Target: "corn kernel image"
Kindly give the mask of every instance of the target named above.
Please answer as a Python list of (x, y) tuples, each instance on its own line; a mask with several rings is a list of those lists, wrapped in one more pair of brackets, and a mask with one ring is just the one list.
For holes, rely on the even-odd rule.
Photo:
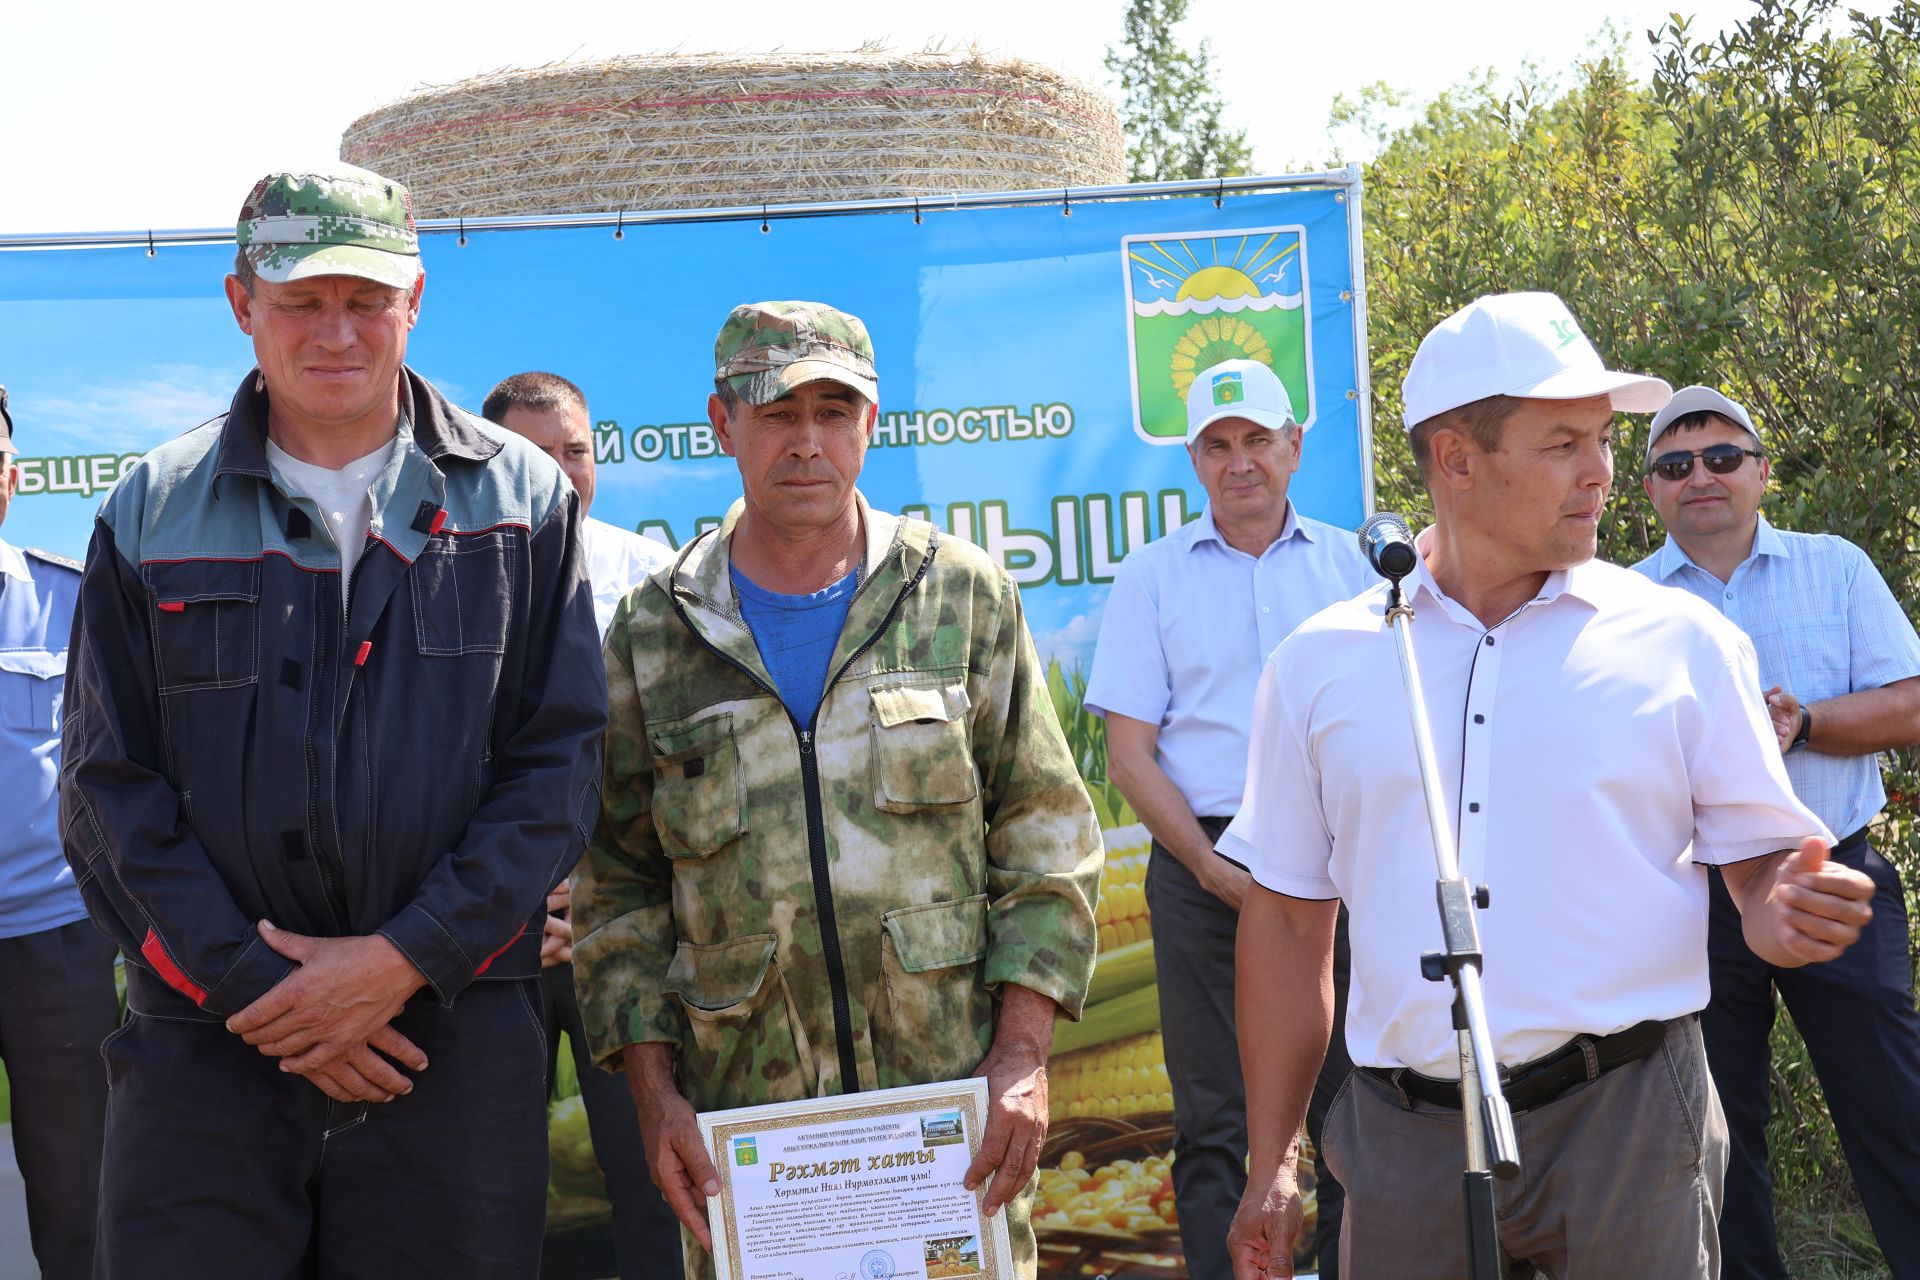
[(1088, 1172), (1083, 1154), (1071, 1150), (1061, 1156), (1060, 1167), (1043, 1169), (1033, 1214), (1036, 1228), (1067, 1227), (1130, 1233), (1162, 1231), (1177, 1225), (1168, 1156), (1158, 1154), (1141, 1160), (1119, 1159)]

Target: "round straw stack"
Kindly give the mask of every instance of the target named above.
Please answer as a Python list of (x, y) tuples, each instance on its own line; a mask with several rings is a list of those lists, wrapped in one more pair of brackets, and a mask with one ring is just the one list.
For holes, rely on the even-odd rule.
[(408, 184), (420, 218), (717, 207), (1124, 183), (1124, 141), (1113, 104), (1100, 91), (1045, 66), (968, 51), (903, 54), (864, 50), (837, 54), (666, 54), (502, 71), (419, 91), (359, 118), (343, 134), (341, 158)]

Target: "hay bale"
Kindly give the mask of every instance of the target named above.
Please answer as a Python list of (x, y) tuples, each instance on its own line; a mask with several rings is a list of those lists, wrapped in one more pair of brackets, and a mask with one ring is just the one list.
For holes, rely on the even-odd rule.
[(1100, 91), (1044, 66), (970, 51), (903, 54), (864, 50), (850, 54), (646, 55), (497, 72), (419, 91), (359, 118), (342, 135), (341, 158), (403, 181), (412, 189), (417, 216), (438, 217), (716, 207), (1119, 183), (1126, 180), (1124, 141), (1113, 104)]

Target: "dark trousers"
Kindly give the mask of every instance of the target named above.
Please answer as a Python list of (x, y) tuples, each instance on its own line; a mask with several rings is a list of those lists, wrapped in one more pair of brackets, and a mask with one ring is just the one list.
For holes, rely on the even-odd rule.
[[(1155, 841), (1149, 861), (1146, 888), (1153, 933), (1164, 1052), (1174, 1098), (1173, 1182), (1188, 1273), (1195, 1280), (1230, 1280), (1232, 1269), (1225, 1239), (1246, 1184), (1247, 1121), (1234, 1012), (1235, 986), (1234, 947), (1239, 914), (1202, 887), (1174, 855)], [(1350, 1068), (1343, 1039), (1347, 965), (1343, 914), (1336, 947), (1336, 1010), (1330, 1049), (1311, 1103), (1307, 1127), (1317, 1146), (1326, 1108)], [(1337, 1242), (1343, 1202), (1341, 1188), (1320, 1158), (1316, 1158), (1320, 1258), (1324, 1276), (1337, 1276)], [(1216, 840), (1228, 819), (1201, 818), (1201, 826)]]
[(1792, 969), (1771, 967), (1746, 948), (1736, 908), (1717, 869), (1712, 870), (1709, 943), (1712, 995), (1702, 1020), (1709, 1063), (1727, 1118), (1732, 1148), (1720, 1234), (1727, 1280), (1786, 1280), (1789, 1274), (1778, 1250), (1765, 1132), (1770, 1110), (1770, 1037), (1777, 989), (1807, 1045), (1846, 1157), (1890, 1272), (1898, 1280), (1920, 1280), (1920, 1015), (1916, 1015), (1905, 902), (1897, 872), (1869, 845), (1863, 830), (1836, 845), (1832, 858), (1874, 879), (1873, 918), (1853, 947), (1834, 961)]
[(592, 1065), (573, 981), (572, 965), (560, 965), (542, 971), (542, 983), (547, 995), (548, 1090), (551, 1094), (554, 1046), (561, 1031), (567, 1034), (578, 1077), (595, 1156), (604, 1174), (611, 1204), (615, 1256), (621, 1280), (678, 1275), (682, 1269), (679, 1222), (650, 1177), (633, 1099), (624, 1075), (610, 1074)]
[(13, 1143), (25, 1190), (32, 1249), (46, 1280), (82, 1280), (92, 1272), (94, 1229), (107, 1096), (106, 1075), (98, 1048), (120, 1022), (113, 970), (114, 946), (85, 919), (62, 927), (0, 940), (0, 1052), (11, 1086)]
[(159, 1280), (195, 1276), (246, 1277), (250, 1280), (385, 1280), (400, 1277), (460, 1277), (464, 1280), (532, 1280), (538, 1273), (544, 1223), (547, 1173), (546, 1109), (540, 1098), (547, 1054), (537, 981), (476, 981), (446, 1010), (426, 991), (412, 999), (394, 1023), (430, 1060), (411, 1093), (384, 1104), (337, 1104), (129, 964), (129, 1017), (104, 1046), (110, 1085), (95, 1275), (100, 1280)]

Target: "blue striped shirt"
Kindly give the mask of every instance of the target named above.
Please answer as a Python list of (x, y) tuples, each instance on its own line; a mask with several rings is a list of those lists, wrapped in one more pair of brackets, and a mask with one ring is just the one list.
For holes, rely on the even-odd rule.
[[(1920, 675), (1920, 637), (1868, 557), (1860, 548), (1838, 536), (1777, 530), (1760, 516), (1753, 549), (1725, 583), (1694, 563), (1670, 536), (1661, 550), (1632, 567), (1655, 581), (1687, 591), (1714, 606), (1747, 633), (1755, 646), (1763, 688), (1778, 684), (1806, 705)], [(1877, 755), (1835, 756), (1804, 748), (1786, 757), (1787, 771), (1797, 795), (1838, 838), (1866, 826), (1886, 803)]]

